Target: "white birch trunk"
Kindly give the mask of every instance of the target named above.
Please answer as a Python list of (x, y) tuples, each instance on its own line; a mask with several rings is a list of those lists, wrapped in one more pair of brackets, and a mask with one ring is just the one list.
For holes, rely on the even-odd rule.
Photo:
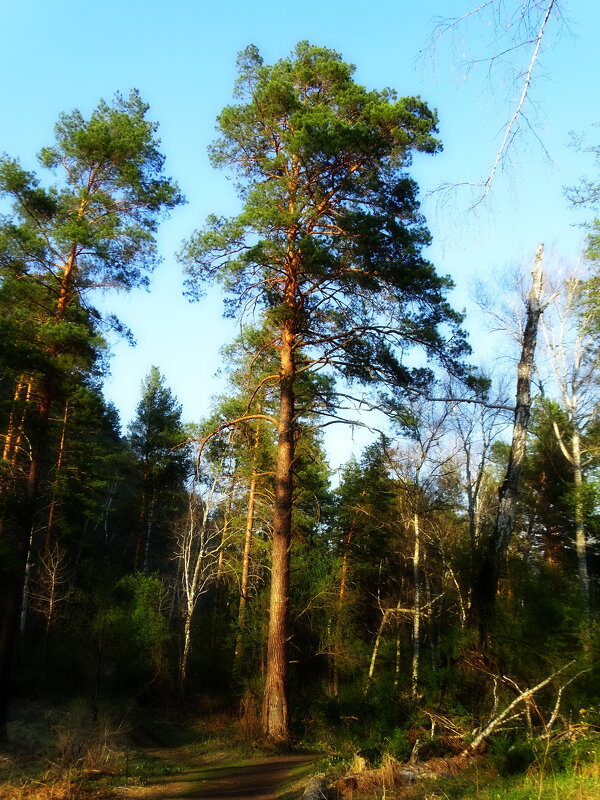
[(420, 559), (420, 534), (419, 517), (416, 512), (413, 517), (414, 533), (415, 537), (414, 544), (413, 562), (414, 594), (413, 633), (413, 650), (411, 680), (411, 692), (413, 699), (417, 699), (421, 640), (420, 639), (421, 615)]

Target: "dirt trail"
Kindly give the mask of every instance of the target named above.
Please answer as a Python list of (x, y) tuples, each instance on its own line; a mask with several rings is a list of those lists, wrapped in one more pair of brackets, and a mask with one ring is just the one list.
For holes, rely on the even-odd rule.
[[(302, 795), (302, 788), (308, 781), (316, 757), (305, 755), (276, 755), (242, 766), (228, 763), (227, 759), (210, 758), (206, 756), (168, 750), (154, 753), (185, 768), (179, 775), (156, 778), (148, 787), (123, 787), (114, 796), (126, 800), (281, 800)], [(295, 795), (291, 793), (295, 783), (298, 789)]]

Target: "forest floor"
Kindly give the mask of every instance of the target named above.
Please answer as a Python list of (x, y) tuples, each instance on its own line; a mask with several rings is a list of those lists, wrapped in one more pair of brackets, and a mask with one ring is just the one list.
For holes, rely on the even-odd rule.
[(314, 774), (326, 770), (330, 796), (345, 800), (381, 800), (506, 800), (600, 800), (600, 749), (597, 737), (578, 740), (578, 753), (589, 750), (591, 756), (564, 772), (552, 767), (551, 762), (540, 758), (521, 774), (500, 775), (490, 754), (458, 763), (457, 759), (431, 759), (418, 765), (421, 775), (412, 781), (395, 780), (394, 775), (408, 766), (389, 759), (376, 769), (357, 768), (357, 761), (339, 765), (334, 757), (297, 750), (260, 747), (257, 726), (242, 719), (201, 711), (184, 719), (179, 716), (118, 722), (119, 716), (91, 720), (88, 705), (75, 703), (58, 711), (33, 703), (23, 706), (12, 724), (10, 748), (0, 754), (0, 800), (298, 800)]
[(38, 703), (23, 705), (9, 729), (12, 745), (0, 755), (0, 800), (245, 800), (293, 800), (301, 796), (320, 756), (303, 751), (281, 750), (253, 745), (240, 729), (239, 721), (217, 715), (199, 721), (191, 719), (167, 722), (118, 723), (105, 721), (90, 722), (88, 707), (75, 705), (59, 712), (49, 711)]
[(115, 790), (112, 797), (124, 800), (256, 800), (285, 800), (301, 796), (303, 787), (308, 782), (316, 757), (303, 754), (275, 754), (252, 759), (251, 763), (240, 763), (227, 754), (198, 754), (186, 747), (153, 751), (149, 754), (175, 766), (176, 774), (151, 777), (146, 786), (124, 786)]

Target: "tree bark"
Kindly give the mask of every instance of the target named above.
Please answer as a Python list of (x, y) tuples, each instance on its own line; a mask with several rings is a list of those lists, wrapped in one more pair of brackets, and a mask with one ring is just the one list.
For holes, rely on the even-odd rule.
[(295, 415), (293, 338), (292, 325), (288, 322), (283, 325), (280, 359), (280, 398), (277, 457), (275, 479), (275, 501), (273, 531), (270, 604), (267, 648), (266, 677), (263, 704), (263, 731), (272, 741), (284, 741), (288, 739), (288, 711), (286, 698), (288, 617), (289, 593), (289, 579), (293, 490), (292, 471), (295, 451), (294, 430), (294, 419)]

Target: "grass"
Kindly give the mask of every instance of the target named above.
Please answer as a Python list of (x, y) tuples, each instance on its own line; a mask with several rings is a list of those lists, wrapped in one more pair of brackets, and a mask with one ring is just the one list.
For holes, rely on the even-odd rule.
[(66, 705), (49, 709), (38, 703), (22, 703), (9, 727), (11, 747), (0, 755), (0, 799), (5, 800), (90, 800), (110, 796), (114, 787), (124, 785), (144, 785), (153, 778), (174, 775), (179, 769), (177, 765), (143, 752), (163, 742), (153, 732), (143, 747), (136, 745), (132, 727), (124, 723), (122, 714), (108, 711), (94, 713), (88, 702), (76, 700)]
[(488, 761), (479, 760), (453, 778), (428, 779), (394, 790), (380, 788), (364, 794), (355, 793), (352, 800), (419, 800), (600, 800), (600, 765), (596, 763), (584, 765), (569, 772), (558, 772), (535, 765), (523, 775), (500, 776)]
[(114, 785), (146, 785), (150, 779), (161, 777), (169, 777), (180, 774), (184, 769), (181, 765), (144, 752), (134, 752), (133, 754), (128, 751), (126, 754), (124, 767), (115, 777)]
[(421, 787), (420, 791), (412, 796), (411, 800), (600, 800), (600, 776), (596, 769), (596, 774), (545, 774), (533, 768), (524, 776), (497, 777), (483, 771), (476, 775), (468, 774), (461, 778), (450, 780), (442, 786), (440, 782)]
[(314, 763), (297, 766), (292, 772), (290, 776), (283, 786), (280, 787), (280, 793), (277, 800), (297, 800), (301, 797), (310, 779), (315, 772), (315, 767)]
[[(124, 712), (115, 710), (95, 714), (87, 702), (79, 700), (60, 707), (49, 708), (39, 704), (22, 704), (11, 724), (10, 735), (12, 744), (9, 751), (0, 754), (0, 800), (99, 800), (113, 796), (117, 787), (132, 787), (168, 783), (170, 778), (197, 781), (210, 780), (216, 764), (228, 768), (251, 764), (264, 757), (285, 754), (276, 748), (262, 748), (248, 738), (249, 728), (227, 715), (213, 714), (202, 722), (195, 719), (142, 717), (137, 713), (134, 720), (124, 724)], [(293, 777), (299, 788), (307, 772), (300, 767)], [(293, 792), (287, 783), (281, 790), (283, 798), (293, 798)]]

